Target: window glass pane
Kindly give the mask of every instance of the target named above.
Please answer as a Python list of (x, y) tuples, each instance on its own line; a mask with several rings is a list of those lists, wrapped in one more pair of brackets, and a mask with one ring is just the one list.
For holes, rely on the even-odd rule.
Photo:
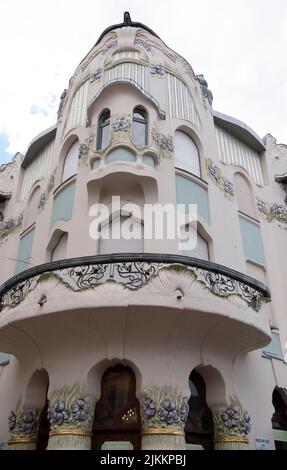
[(240, 216), (240, 225), (243, 244), (244, 251), (246, 258), (256, 261), (262, 264), (265, 264), (265, 257), (263, 244), (261, 235), (260, 226)]
[(109, 124), (108, 124), (101, 128), (101, 136), (100, 149), (103, 149), (107, 147), (109, 143), (109, 131), (110, 127)]
[(146, 127), (145, 122), (140, 122), (134, 121), (133, 124), (133, 141), (135, 145), (141, 146), (145, 146), (146, 144)]
[(201, 176), (200, 167), (199, 155), (197, 147), (193, 141), (188, 135), (181, 131), (177, 131), (175, 134), (174, 144), (175, 160), (175, 167), (179, 168), (189, 172), (199, 177)]
[(65, 159), (62, 178), (62, 182), (66, 181), (69, 178), (77, 173), (79, 156), (79, 143), (77, 140), (70, 148), (67, 154)]

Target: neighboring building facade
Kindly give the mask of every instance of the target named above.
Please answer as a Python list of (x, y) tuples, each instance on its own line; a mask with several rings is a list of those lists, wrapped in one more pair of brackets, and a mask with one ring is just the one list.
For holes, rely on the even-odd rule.
[[(262, 141), (246, 124), (212, 110), (212, 95), (202, 75), (195, 75), (190, 65), (144, 25), (133, 22), (126, 13), (124, 23), (108, 28), (77, 68), (61, 98), (57, 124), (33, 139), (25, 156), (17, 154), (11, 162), (0, 167), (0, 301), (0, 441), (11, 449), (109, 449), (114, 448), (169, 449), (253, 449), (257, 447), (287, 448), (287, 372), (283, 349), (287, 339), (286, 291), (287, 279), (287, 209), (285, 200), (287, 179), (287, 149), (268, 134)], [(197, 246), (192, 250), (184, 250), (178, 239), (144, 238), (145, 204), (163, 204), (197, 204)], [(140, 236), (130, 239), (107, 239), (112, 224), (117, 227), (133, 224)], [(111, 208), (113, 196), (121, 196), (120, 206), (100, 221), (90, 207), (97, 202)], [(140, 206), (140, 214), (134, 214), (132, 204)], [(100, 235), (97, 240), (90, 236), (92, 230)]]

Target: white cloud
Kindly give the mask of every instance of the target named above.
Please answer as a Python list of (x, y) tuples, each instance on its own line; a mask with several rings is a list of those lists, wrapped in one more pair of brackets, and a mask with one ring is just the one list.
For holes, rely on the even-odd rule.
[(35, 135), (55, 122), (60, 95), (78, 63), (94, 44), (103, 30), (108, 26), (122, 21), (124, 11), (129, 10), (133, 19), (147, 24), (172, 48), (185, 57), (192, 65), (196, 73), (204, 73), (214, 96), (214, 108), (245, 121), (261, 135), (270, 132), (281, 141), (287, 142), (286, 120), (287, 98), (287, 67), (286, 54), (287, 32), (287, 0), (248, 0), (233, 1), (227, 0), (206, 0), (200, 3), (194, 0), (180, 0), (176, 2), (169, 0), (105, 0), (83, 0), (79, 3), (75, 1), (53, 0), (42, 2), (35, 0), (2, 0), (0, 8), (1, 22), (0, 36), (2, 71), (0, 81), (0, 133), (7, 133), (9, 141), (8, 152), (25, 151), (29, 142)]

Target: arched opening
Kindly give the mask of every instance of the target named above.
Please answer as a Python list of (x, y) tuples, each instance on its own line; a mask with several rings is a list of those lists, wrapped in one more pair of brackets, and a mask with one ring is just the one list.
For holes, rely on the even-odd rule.
[(47, 415), (48, 405), (48, 401), (47, 396), (49, 384), (49, 377), (47, 371), (44, 369), (39, 369), (34, 372), (30, 379), (27, 387), (23, 404), (23, 410), (41, 410), (39, 419), (39, 423), (37, 440), (37, 444), (36, 446), (37, 450), (44, 450), (47, 448), (49, 436), (50, 426)]
[(199, 152), (197, 147), (192, 138), (183, 131), (176, 131), (174, 141), (175, 167), (184, 170), (196, 176), (201, 177), (201, 173)]
[(24, 229), (28, 228), (36, 222), (37, 215), (41, 192), (41, 190), (40, 186), (37, 186), (32, 192), (29, 199), (26, 210), (25, 218)]
[(197, 371), (193, 370), (189, 377), (190, 398), (188, 402), (189, 404), (189, 412), (185, 427), (185, 433), (187, 446), (194, 447), (200, 446), (204, 449), (208, 450), (213, 449), (213, 425), (212, 414), (207, 404), (206, 397), (206, 387), (204, 379)]
[(66, 258), (66, 254), (68, 238), (68, 233), (65, 232), (60, 235), (51, 253), (51, 259), (52, 263), (54, 261), (61, 260)]
[(191, 225), (188, 225), (181, 228), (180, 234), (181, 236), (179, 243), (179, 250), (183, 256), (190, 256), (192, 257), (209, 261), (210, 257), (209, 256), (209, 246), (207, 241), (199, 232), (196, 228)]
[(140, 410), (139, 403), (136, 397), (136, 382), (134, 373), (129, 367), (118, 364), (113, 367), (107, 369), (102, 378), (101, 387), (101, 396), (95, 408), (92, 443), (92, 449), (103, 450), (126, 448), (127, 449), (140, 449)]
[(98, 125), (98, 134), (97, 147), (99, 150), (103, 149), (107, 147), (109, 142), (110, 128), (110, 110), (106, 110), (101, 113), (101, 114), (99, 118)]
[(78, 169), (79, 153), (79, 141), (77, 140), (72, 144), (67, 153), (64, 162), (62, 177), (62, 183), (66, 181), (68, 179), (76, 174), (77, 174)]
[(147, 144), (147, 115), (146, 111), (142, 108), (140, 107), (136, 107), (133, 112), (133, 143), (138, 146), (146, 146)]
[(235, 173), (234, 178), (235, 194), (237, 200), (238, 210), (244, 214), (255, 219), (257, 218), (257, 215), (255, 205), (255, 201), (250, 183), (244, 175), (240, 173)]
[(272, 417), (272, 424), (274, 435), (275, 446), (276, 450), (287, 450), (287, 390), (282, 388), (276, 387), (273, 392), (272, 397), (272, 403), (275, 409), (274, 413)]

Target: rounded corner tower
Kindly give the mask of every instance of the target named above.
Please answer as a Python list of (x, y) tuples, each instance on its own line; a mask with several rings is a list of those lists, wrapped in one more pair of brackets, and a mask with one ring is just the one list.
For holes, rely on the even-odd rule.
[[(269, 340), (280, 342), (279, 331), (286, 340), (287, 322), (283, 315), (284, 296), (278, 285), (278, 278), (287, 280), (277, 255), (277, 247), (286, 244), (286, 232), (277, 228), (287, 223), (287, 213), (280, 201), (285, 190), (287, 153), (270, 135), (263, 141), (246, 124), (212, 109), (212, 94), (203, 75), (196, 75), (186, 60), (168, 47), (149, 27), (132, 21), (127, 11), (122, 23), (107, 28), (76, 69), (60, 99), (57, 124), (40, 134), (31, 142), (25, 156), (17, 155), (11, 163), (0, 168), (0, 251), (1, 257), (0, 368), (0, 399), (4, 405), (0, 414), (0, 438), (11, 449), (240, 449), (255, 448), (256, 435), (265, 435), (273, 447), (274, 438), (271, 421), (273, 414), (272, 393), (283, 399), (285, 361), (278, 362), (277, 379), (269, 363), (275, 359)], [(276, 202), (284, 210), (279, 215), (271, 205)], [(257, 407), (260, 394), (264, 413)]]

